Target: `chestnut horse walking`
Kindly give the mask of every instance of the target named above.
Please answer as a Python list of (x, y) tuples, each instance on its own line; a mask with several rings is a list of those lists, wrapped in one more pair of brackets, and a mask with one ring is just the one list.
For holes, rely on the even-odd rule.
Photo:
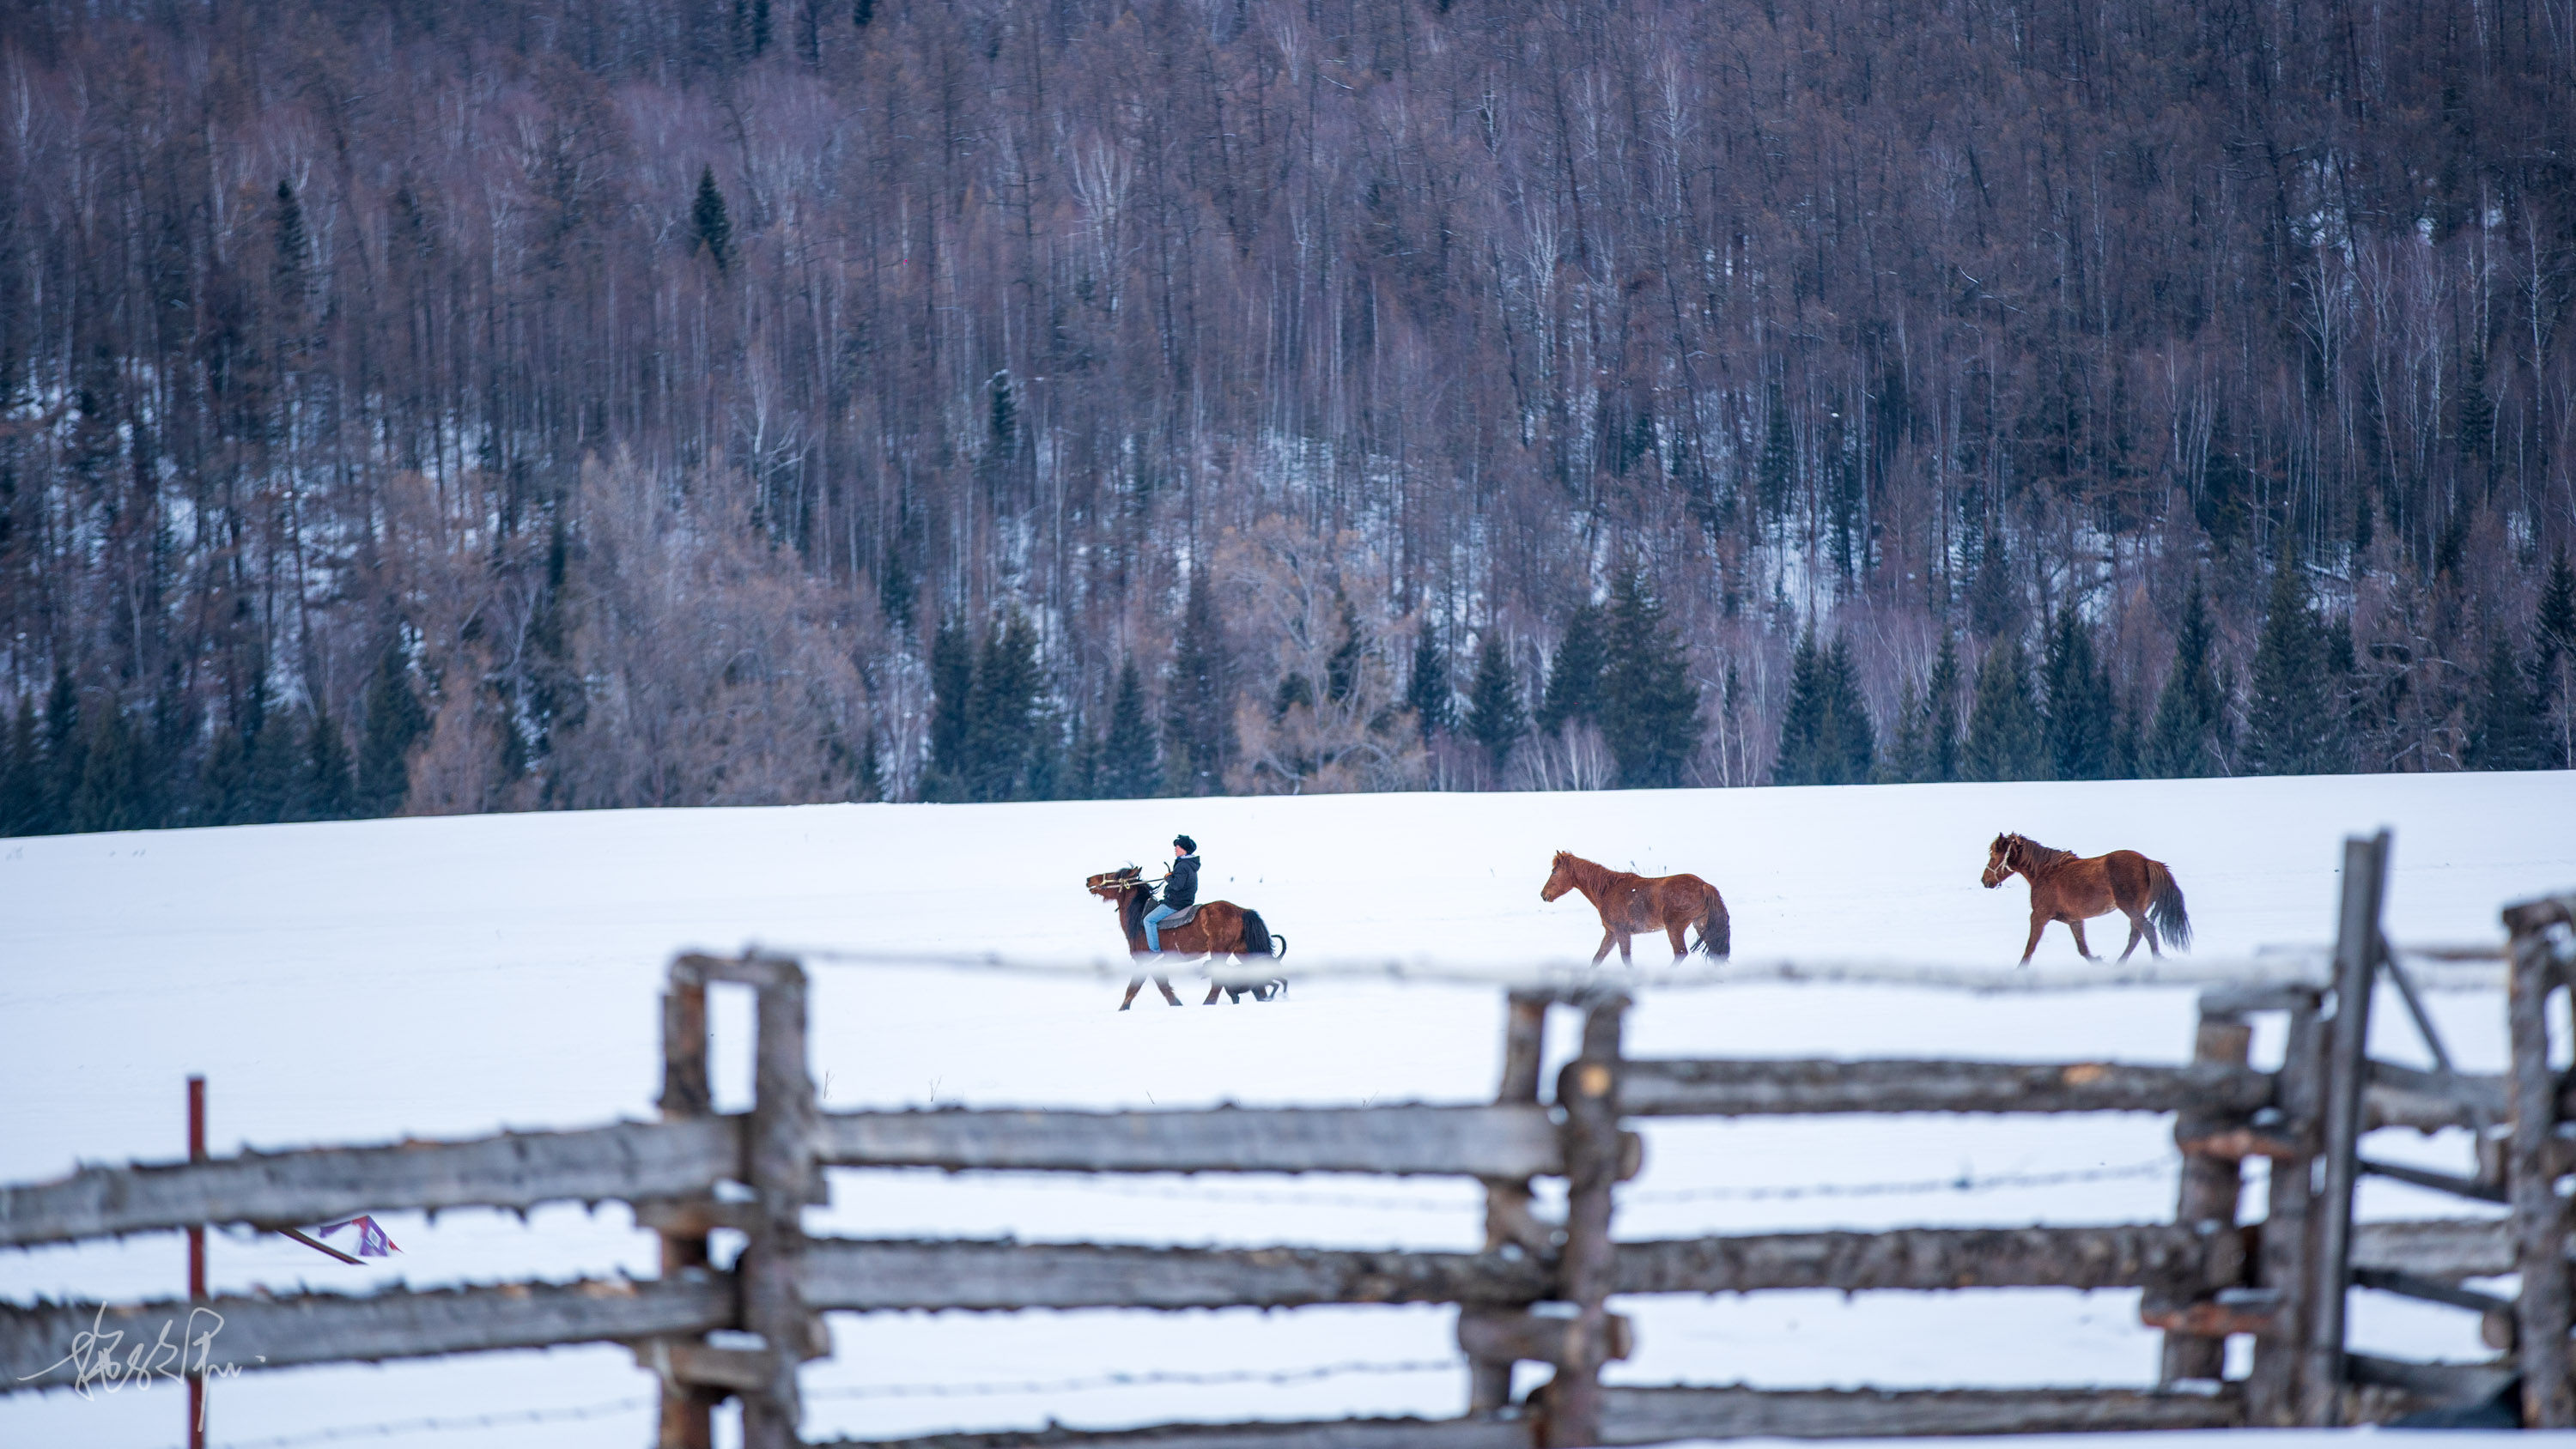
[[(1221, 955), (1269, 961), (1285, 955), (1286, 937), (1272, 935), (1257, 912), (1225, 901), (1207, 901), (1186, 922), (1161, 924), (1158, 934), (1167, 952), (1179, 955)], [(1142, 869), (1133, 865), (1087, 877), (1086, 890), (1116, 906), (1130, 953), (1142, 961), (1150, 957), (1141, 921), (1155, 900), (1153, 883), (1143, 878)], [(1228, 987), (1213, 983), (1203, 1005), (1214, 1005), (1222, 991), (1237, 1005), (1247, 989), (1261, 1002), (1286, 993), (1285, 979), (1275, 979), (1255, 987)], [(1175, 1006), (1183, 1005), (1165, 974), (1149, 973), (1166, 1001)], [(1148, 977), (1142, 973), (1131, 979), (1119, 1009), (1128, 1010)]]
[(1996, 836), (1981, 881), (1989, 889), (1998, 887), (2015, 872), (2025, 876), (2031, 891), (2030, 931), (2021, 964), (2028, 965), (2047, 923), (2064, 921), (2085, 960), (2096, 960), (2086, 942), (2083, 921), (2118, 910), (2129, 918), (2132, 933), (2119, 961), (2127, 961), (2142, 937), (2158, 958), (2165, 942), (2188, 951), (2191, 934), (2184, 898), (2166, 864), (2125, 849), (2086, 859), (2009, 833)]
[(1668, 934), (1677, 961), (1688, 954), (1684, 931), (1695, 925), (1699, 931), (1698, 949), (1711, 957), (1723, 958), (1731, 953), (1731, 930), (1728, 912), (1718, 889), (1692, 874), (1651, 877), (1616, 871), (1561, 850), (1554, 855), (1551, 872), (1540, 893), (1543, 901), (1553, 902), (1571, 890), (1579, 890), (1599, 913), (1606, 934), (1592, 964), (1599, 965), (1615, 943), (1625, 964), (1632, 965), (1631, 935), (1662, 930)]

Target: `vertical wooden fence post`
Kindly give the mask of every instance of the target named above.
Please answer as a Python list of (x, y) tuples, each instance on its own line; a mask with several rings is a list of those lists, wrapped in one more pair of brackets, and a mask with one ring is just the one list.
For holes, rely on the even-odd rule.
[(2571, 1384), (2568, 1339), (2575, 1312), (2566, 1253), (2570, 1222), (2567, 1202), (2555, 1190), (2563, 1168), (2558, 1149), (2560, 1075), (2551, 1066), (2547, 1008), (2563, 976), (2546, 932), (2556, 923), (2576, 924), (2576, 901), (2541, 900), (2512, 907), (2503, 914), (2510, 932), (2508, 1012), (2512, 1119), (2507, 1178), (2521, 1289), (2516, 1308), (2523, 1428), (2554, 1429), (2576, 1426), (2576, 1384)]
[(2256, 1336), (2252, 1368), (2247, 1385), (2247, 1420), (2250, 1427), (2289, 1427), (2298, 1424), (2303, 1407), (2301, 1387), (2307, 1352), (2308, 1311), (2312, 1300), (2314, 1168), (2321, 1131), (2320, 1113), (2325, 1073), (2321, 992), (2304, 988), (2293, 991), (2275, 1101), (2283, 1117), (2277, 1132), (2297, 1149), (2270, 1159), (2266, 1217), (2261, 1234), (2256, 1280), (2272, 1297), (2272, 1327)]
[[(2178, 1117), (2174, 1133), (2183, 1153), (2176, 1222), (2208, 1242), (2234, 1235), (2243, 1184), (2239, 1156), (2192, 1150), (2209, 1135), (2208, 1126), (2186, 1114)], [(2215, 1007), (2204, 1000), (2194, 1039), (2195, 1064), (2244, 1067), (2249, 1059), (2251, 1032), (2242, 1012)], [(2224, 1376), (2225, 1335), (2199, 1335), (2169, 1331), (2164, 1338), (2160, 1381), (2168, 1385), (2182, 1379), (2217, 1380)], [(2166, 1288), (2178, 1305), (2199, 1301), (2224, 1284), (2195, 1281)]]
[[(1538, 1099), (1548, 996), (1537, 993), (1513, 992), (1508, 992), (1503, 1057), (1496, 1102), (1534, 1104)], [(1487, 1179), (1485, 1247), (1490, 1252), (1518, 1246), (1523, 1251), (1544, 1253), (1553, 1245), (1532, 1241), (1536, 1227), (1531, 1214), (1532, 1191), (1528, 1179)], [(1513, 1359), (1471, 1359), (1470, 1415), (1490, 1415), (1509, 1403), (1514, 1367)]]
[(748, 1242), (737, 1268), (745, 1327), (763, 1337), (766, 1354), (766, 1384), (743, 1394), (744, 1449), (790, 1449), (797, 1444), (801, 1412), (798, 1366), (829, 1351), (820, 1318), (805, 1308), (798, 1282), (805, 1246), (801, 1212), (807, 1204), (825, 1200), (817, 1155), (818, 1103), (808, 1061), (806, 977), (799, 963), (788, 958), (747, 958), (745, 975), (757, 988), (756, 1094), (747, 1153), (754, 1212)]
[[(675, 963), (661, 1004), (664, 1075), (658, 1106), (664, 1121), (701, 1118), (712, 1114), (712, 1095), (707, 1056), (708, 1030), (705, 981), (698, 973)], [(712, 1449), (712, 1409), (724, 1391), (686, 1380), (670, 1370), (666, 1347), (660, 1386), (658, 1449)], [(661, 1275), (670, 1279), (709, 1269), (709, 1241), (703, 1222), (688, 1227), (675, 1222), (660, 1229)]]
[(1614, 993), (1588, 999), (1580, 1054), (1559, 1076), (1557, 1098), (1564, 1112), (1564, 1153), (1568, 1184), (1567, 1220), (1559, 1267), (1559, 1293), (1576, 1311), (1565, 1352), (1549, 1387), (1541, 1438), (1542, 1449), (1568, 1449), (1601, 1443), (1601, 1364), (1626, 1354), (1626, 1344), (1616, 1341), (1625, 1325), (1614, 1323), (1605, 1306), (1614, 1281), (1612, 1192), (1621, 1170), (1618, 1089), (1626, 997)]
[[(201, 1163), (207, 1160), (206, 1081), (202, 1075), (190, 1075), (186, 1083), (187, 1140), (188, 1160)], [(206, 1230), (202, 1224), (187, 1228), (187, 1294), (192, 1303), (201, 1303), (208, 1298)], [(187, 1373), (187, 1421), (186, 1442), (189, 1449), (205, 1449), (206, 1403), (206, 1382), (202, 1373)]]
[(2303, 1374), (2303, 1420), (2312, 1427), (2336, 1427), (2342, 1420), (2351, 1235), (2372, 998), (2382, 946), (2378, 933), (2390, 836), (2384, 830), (2372, 838), (2351, 837), (2346, 840), (2334, 969), (2335, 1015), (2331, 1024), (2323, 1112), (2324, 1184), (2316, 1205), (2314, 1291), (2308, 1326), (2307, 1360)]

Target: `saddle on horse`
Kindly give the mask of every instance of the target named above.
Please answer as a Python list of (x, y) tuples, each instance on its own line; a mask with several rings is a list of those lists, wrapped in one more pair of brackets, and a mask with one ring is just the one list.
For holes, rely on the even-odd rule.
[(1204, 903), (1194, 903), (1157, 922), (1157, 931), (1166, 931), (1189, 924), (1201, 910)]

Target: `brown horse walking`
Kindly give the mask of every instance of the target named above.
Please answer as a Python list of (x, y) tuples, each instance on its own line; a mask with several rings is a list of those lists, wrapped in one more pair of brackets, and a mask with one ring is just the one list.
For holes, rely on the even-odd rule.
[(1600, 914), (1605, 935), (1592, 963), (1597, 966), (1616, 944), (1624, 964), (1632, 965), (1631, 935), (1662, 930), (1668, 934), (1677, 961), (1688, 954), (1684, 931), (1695, 925), (1699, 931), (1698, 949), (1716, 959), (1731, 954), (1731, 930), (1728, 912), (1718, 889), (1692, 874), (1651, 877), (1616, 871), (1561, 850), (1554, 855), (1551, 872), (1540, 893), (1543, 901), (1554, 902), (1570, 890), (1579, 890)]
[[(1272, 935), (1257, 912), (1225, 901), (1205, 901), (1188, 920), (1162, 923), (1158, 932), (1167, 952), (1182, 955), (1228, 955), (1240, 960), (1273, 960), (1285, 954), (1286, 937)], [(1154, 900), (1153, 883), (1143, 878), (1142, 869), (1133, 865), (1087, 877), (1086, 890), (1116, 906), (1130, 953), (1141, 961), (1150, 956), (1141, 921)], [(1222, 991), (1237, 1005), (1247, 989), (1261, 1002), (1286, 994), (1285, 979), (1275, 979), (1255, 987), (1228, 987), (1213, 983), (1203, 1005), (1214, 1005)], [(1129, 1010), (1149, 974), (1169, 1005), (1183, 1005), (1164, 974), (1148, 973), (1132, 977), (1119, 1009)]]
[(1981, 883), (1993, 890), (2017, 872), (2027, 880), (2031, 894), (2031, 925), (2021, 965), (2028, 964), (2048, 922), (2064, 921), (2085, 960), (2096, 960), (2086, 942), (2083, 921), (2119, 910), (2129, 918), (2132, 933), (2119, 961), (2126, 962), (2142, 938), (2159, 958), (2163, 942), (2188, 951), (2192, 937), (2183, 896), (2166, 864), (2125, 849), (2089, 859), (2041, 845), (2018, 834), (1999, 834), (1992, 843)]

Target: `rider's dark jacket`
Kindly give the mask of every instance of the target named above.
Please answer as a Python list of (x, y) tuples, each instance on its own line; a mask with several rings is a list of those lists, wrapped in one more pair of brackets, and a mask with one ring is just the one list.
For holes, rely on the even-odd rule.
[(1163, 904), (1176, 912), (1195, 904), (1198, 885), (1199, 857), (1193, 854), (1175, 858), (1162, 889), (1161, 898)]

